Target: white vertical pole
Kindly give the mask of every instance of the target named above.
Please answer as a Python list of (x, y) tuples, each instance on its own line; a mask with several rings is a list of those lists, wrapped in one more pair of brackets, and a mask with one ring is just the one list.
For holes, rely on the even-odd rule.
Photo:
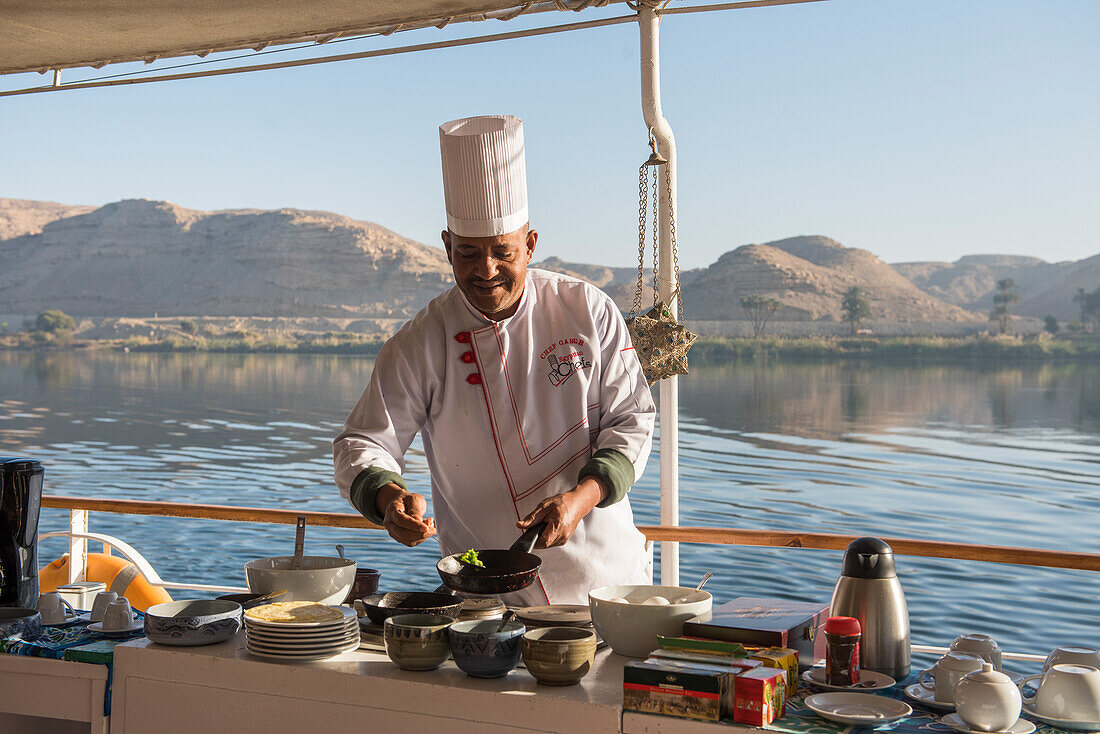
[[(658, 151), (668, 162), (658, 169), (659, 181), (659, 247), (660, 251), (659, 296), (677, 316), (678, 304), (672, 302), (673, 271), (671, 224), (676, 209), (676, 149), (673, 133), (661, 110), (659, 48), (659, 17), (652, 6), (644, 5), (638, 12), (641, 47), (641, 83), (643, 115), (647, 126), (655, 137)], [(660, 381), (659, 394), (660, 461), (660, 523), (664, 526), (679, 525), (678, 478), (678, 389), (677, 376)], [(679, 543), (662, 541), (660, 582), (665, 585), (679, 585)], [(666, 189), (664, 178), (666, 165), (671, 178), (671, 192)]]
[[(69, 583), (85, 580), (85, 573), (87, 558), (87, 538), (70, 535), (69, 563), (68, 567), (69, 575)], [(86, 534), (88, 530), (88, 510), (70, 510), (70, 533)]]

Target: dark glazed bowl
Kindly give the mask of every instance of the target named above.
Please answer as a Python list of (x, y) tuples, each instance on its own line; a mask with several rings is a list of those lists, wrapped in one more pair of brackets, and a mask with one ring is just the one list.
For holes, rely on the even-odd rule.
[(381, 573), (378, 570), (366, 568), (357, 568), (353, 584), (345, 603), (350, 604), (353, 600), (362, 598), (376, 593), (378, 588)]
[(27, 642), (37, 639), (40, 635), (42, 626), (40, 614), (36, 610), (18, 607), (0, 607), (0, 639), (12, 637), (17, 635)]
[(238, 602), (219, 600), (191, 600), (164, 603), (149, 607), (145, 613), (144, 627), (146, 636), (152, 641), (160, 644), (178, 646), (197, 646), (215, 644), (226, 641), (240, 631), (242, 624), (242, 607)]
[(457, 666), (472, 677), (491, 678), (502, 677), (516, 667), (521, 657), (520, 642), (527, 628), (519, 621), (506, 622), (502, 631), (498, 632), (501, 622), (494, 620), (472, 620), (457, 622), (450, 627), (450, 649)]
[(454, 595), (432, 592), (389, 592), (366, 596), (362, 600), (368, 616), (375, 624), (383, 624), (387, 618), (397, 615), (416, 614), (426, 614), (446, 616), (454, 618), (458, 617), (462, 599)]

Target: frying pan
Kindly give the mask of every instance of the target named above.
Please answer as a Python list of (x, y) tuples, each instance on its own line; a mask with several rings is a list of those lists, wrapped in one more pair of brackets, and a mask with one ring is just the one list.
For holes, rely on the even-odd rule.
[(389, 592), (369, 595), (361, 599), (368, 617), (377, 624), (383, 624), (388, 617), (405, 614), (434, 614), (448, 616), (457, 618), (462, 600), (452, 594), (428, 592)]
[(527, 587), (536, 579), (541, 563), (541, 558), (531, 552), (538, 537), (547, 524), (543, 521), (526, 530), (509, 550), (489, 549), (476, 551), (479, 558), (485, 565), (481, 567), (462, 562), (459, 558), (462, 554), (452, 554), (437, 561), (437, 570), (446, 588), (472, 594), (493, 595), (517, 591)]

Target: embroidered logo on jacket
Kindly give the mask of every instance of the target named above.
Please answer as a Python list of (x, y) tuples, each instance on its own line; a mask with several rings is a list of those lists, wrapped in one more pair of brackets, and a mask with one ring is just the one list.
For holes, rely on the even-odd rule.
[[(584, 345), (584, 340), (579, 338), (570, 338), (561, 340), (548, 346), (541, 354), (541, 358), (546, 359), (549, 367), (548, 377), (553, 386), (559, 386), (575, 373), (591, 367), (591, 361), (586, 358), (582, 349)], [(560, 347), (565, 348), (566, 354), (559, 356), (553, 353)]]

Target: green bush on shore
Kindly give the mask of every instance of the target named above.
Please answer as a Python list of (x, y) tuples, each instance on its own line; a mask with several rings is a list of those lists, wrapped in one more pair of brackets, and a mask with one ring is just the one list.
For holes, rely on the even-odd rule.
[[(814, 360), (839, 359), (897, 361), (1013, 361), (1046, 360), (1100, 361), (1100, 336), (1083, 334), (1054, 337), (1046, 333), (1035, 336), (897, 337), (827, 337), (703, 338), (696, 342), (689, 355), (689, 365), (711, 364), (737, 359)], [(337, 354), (375, 356), (386, 341), (382, 338), (344, 332), (298, 333), (264, 336), (251, 332), (200, 335), (178, 334), (166, 338), (132, 337), (120, 342), (98, 342), (99, 346), (138, 352), (194, 352)], [(0, 347), (24, 349), (77, 347), (94, 348), (97, 342), (73, 343), (69, 334), (32, 331), (0, 336)]]
[(890, 360), (914, 359), (919, 360), (986, 360), (995, 359), (1018, 360), (1043, 359), (1100, 359), (1100, 341), (1070, 340), (1055, 339), (1046, 334), (1036, 336), (1006, 336), (853, 338), (806, 337), (802, 338), (718, 338), (700, 339), (692, 348), (689, 358), (705, 361), (745, 358), (776, 358), (803, 359), (826, 358), (868, 358)]
[(171, 337), (159, 340), (152, 340), (146, 337), (134, 337), (124, 342), (121, 346), (129, 351), (146, 352), (204, 352), (227, 353), (331, 353), (376, 355), (385, 341), (381, 339), (354, 334), (342, 334), (331, 332), (320, 337), (286, 338), (263, 338), (255, 333), (236, 331), (213, 337), (187, 338)]

